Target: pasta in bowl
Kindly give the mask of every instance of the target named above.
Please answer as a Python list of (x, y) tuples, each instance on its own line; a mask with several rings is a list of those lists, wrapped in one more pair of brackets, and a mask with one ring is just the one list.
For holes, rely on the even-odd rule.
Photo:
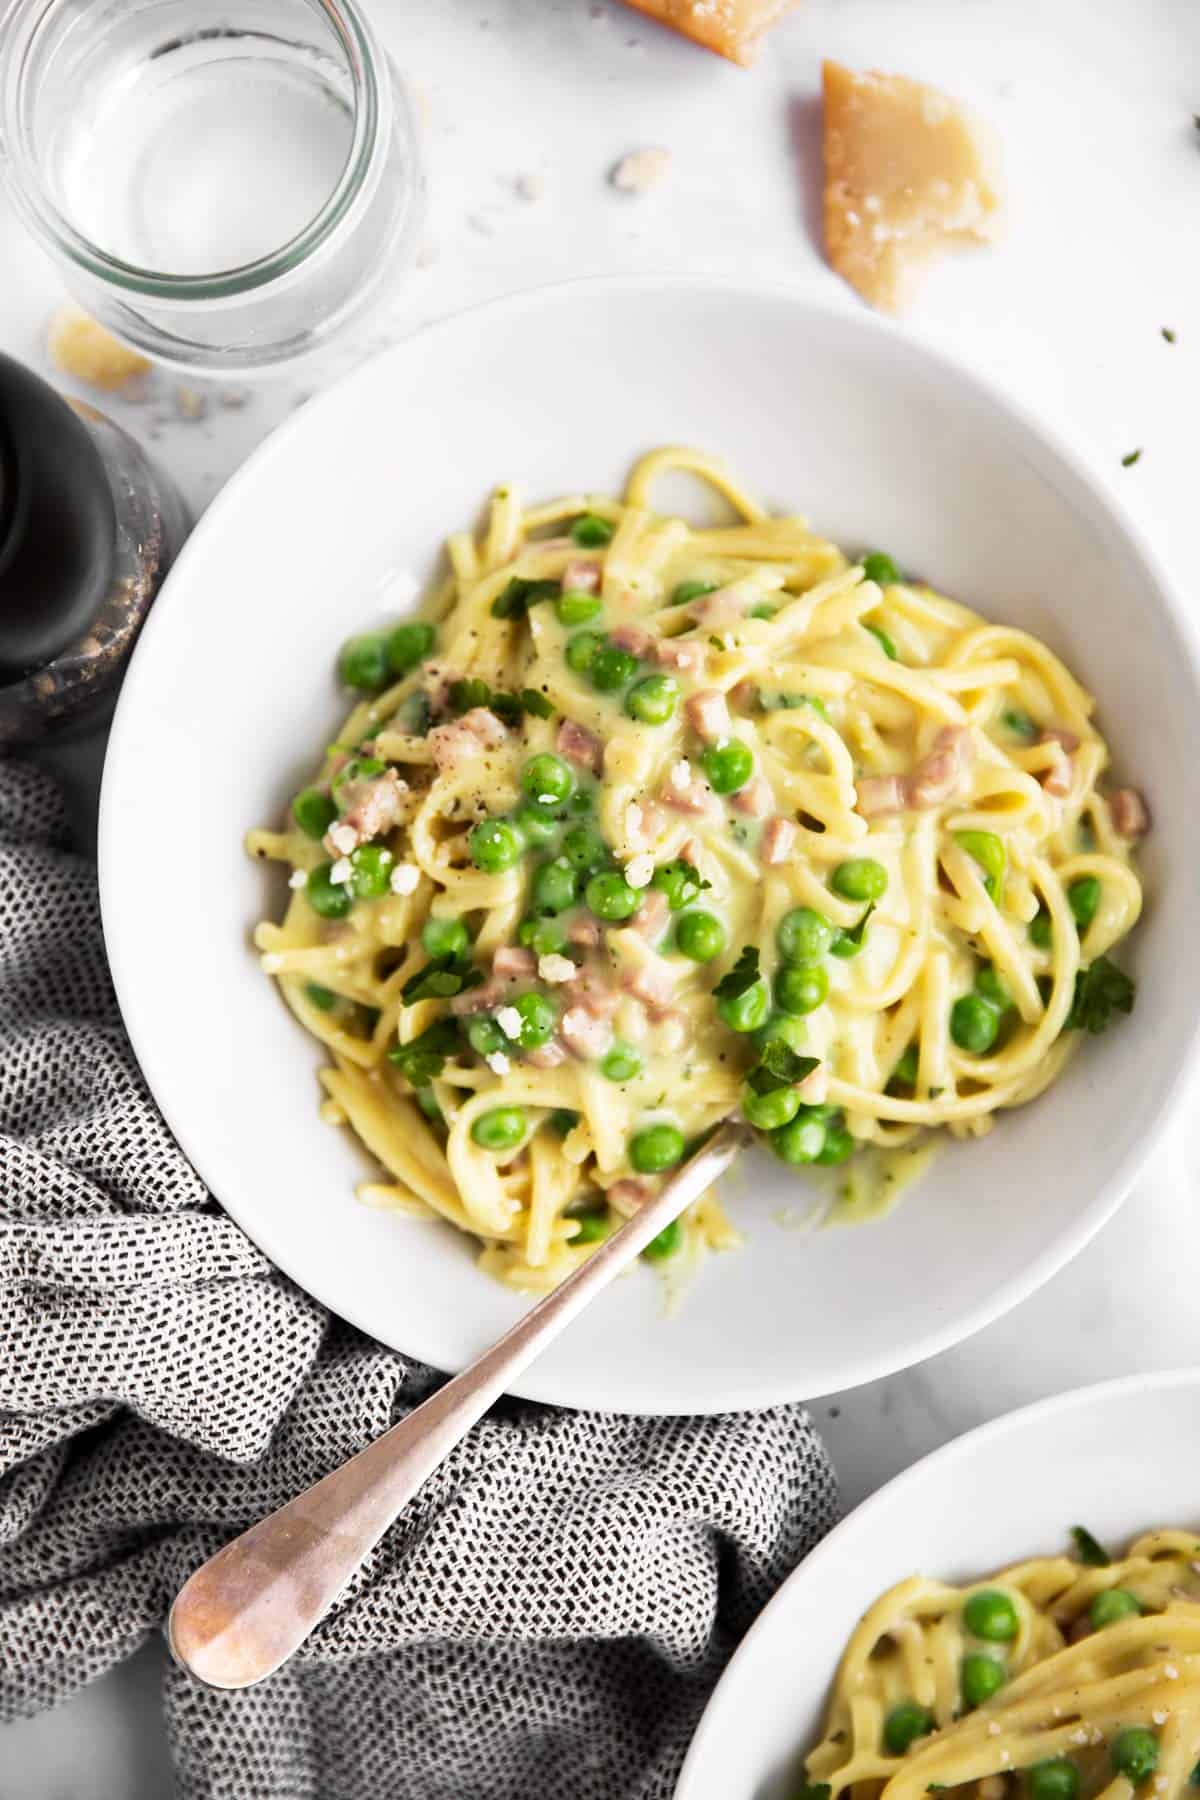
[[(874, 552), (857, 561), (794, 517), (771, 517), (714, 457), (668, 448), (642, 458), (620, 499), (581, 494), (527, 507), (512, 487), (495, 490), (482, 531), (449, 540), (447, 573), (419, 617), (349, 641), (341, 676), (361, 696), (281, 830), (250, 833), (251, 851), (289, 864), (293, 893), (284, 922), (257, 928), (261, 961), (302, 1023), (329, 1048), (324, 1116), (352, 1128), (386, 1174), (360, 1190), (370, 1204), (438, 1213), (480, 1241), (482, 1266), (516, 1287), (552, 1286), (721, 1118), (739, 1108), (786, 1166), (831, 1169), (833, 1209), (850, 1215), (902, 1188), (932, 1131), (972, 1137), (1049, 1087), (1083, 1038), (1133, 1008), (1133, 985), (1108, 955), (1136, 923), (1142, 900), (1131, 849), (1150, 821), (1138, 790), (1107, 785), (1109, 756), (1088, 695), (1049, 648), (1031, 634), (987, 621)], [(658, 1262), (734, 1245), (738, 1236), (711, 1194), (650, 1248)], [(731, 511), (731, 523), (697, 527), (653, 503), (659, 480), (686, 474), (711, 486)]]

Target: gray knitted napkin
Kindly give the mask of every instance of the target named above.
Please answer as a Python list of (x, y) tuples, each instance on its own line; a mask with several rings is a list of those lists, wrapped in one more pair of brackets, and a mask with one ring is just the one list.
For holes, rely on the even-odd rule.
[[(186, 1574), (231, 1536), (362, 1447), (429, 1393), (440, 1377), (340, 1323), (283, 1278), (216, 1206), (168, 1133), (143, 1084), (118, 1017), (103, 956), (93, 866), (70, 852), (62, 797), (36, 769), (0, 761), (0, 1718), (45, 1708), (131, 1654), (160, 1624)], [(800, 1407), (702, 1419), (643, 1419), (564, 1411), (513, 1401), (498, 1406), (431, 1480), (291, 1666), (239, 1696), (203, 1690), (171, 1665), (164, 1698), (180, 1794), (190, 1800), (667, 1800), (701, 1710), (733, 1646), (772, 1591), (833, 1520), (836, 1494), (825, 1452)]]

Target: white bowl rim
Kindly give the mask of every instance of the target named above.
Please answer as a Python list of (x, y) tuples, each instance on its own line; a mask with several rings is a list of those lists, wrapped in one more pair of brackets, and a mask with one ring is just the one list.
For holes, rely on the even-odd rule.
[[(481, 315), (503, 319), (597, 295), (678, 292), (788, 301), (800, 312), (898, 343), (994, 408), (1056, 458), (1124, 539), (1150, 576), (1200, 694), (1200, 624), (1194, 624), (1161, 557), (1089, 452), (1003, 389), (999, 383), (919, 335), (875, 314), (815, 298), (799, 283), (671, 272), (570, 278), (485, 299), (421, 325), (333, 381), (268, 435), (220, 490), (195, 527), (163, 586), (171, 584), (190, 559), (191, 546), (223, 530), (225, 512), (240, 500), (240, 493), (289, 451), (293, 438), (314, 431), (326, 409), (338, 406), (357, 389), (376, 385), (381, 367), (420, 354), (422, 347)], [(262, 1220), (249, 1225), (206, 1179), (204, 1145), (190, 1145), (188, 1129), (173, 1101), (160, 1099), (157, 1049), (142, 1021), (135, 946), (119, 928), (118, 885), (113, 876), (118, 780), (133, 711), (127, 696), (137, 690), (143, 643), (153, 643), (171, 613), (152, 607), (125, 679), (108, 739), (98, 816), (98, 881), (104, 937), (120, 1011), (144, 1078), (176, 1141), (217, 1202), (275, 1266), (335, 1315), (373, 1336), (377, 1335), (353, 1305), (329, 1293), (338, 1283), (303, 1279), (292, 1268), (286, 1231), (276, 1232)], [(1023, 1267), (964, 1312), (887, 1351), (847, 1358), (842, 1378), (827, 1391), (841, 1393), (921, 1363), (972, 1336), (1010, 1311), (1074, 1259), (1123, 1203), (1181, 1098), (1200, 1051), (1200, 1013), (1197, 1009), (1179, 1063), (1148, 1108), (1146, 1131), (1113, 1168), (1075, 1219)], [(718, 1396), (700, 1391), (686, 1413), (659, 1395), (578, 1402), (543, 1364), (535, 1363), (511, 1389), (515, 1396), (547, 1404), (600, 1406), (614, 1412), (671, 1415), (757, 1409), (817, 1396), (797, 1391), (795, 1378), (784, 1366), (772, 1380), (727, 1371)], [(462, 1364), (455, 1356), (423, 1358), (453, 1374)]]
[(903, 1469), (856, 1506), (801, 1561), (756, 1618), (732, 1656), (708, 1702), (692, 1740), (675, 1789), (674, 1800), (692, 1800), (688, 1787), (724, 1724), (718, 1716), (722, 1709), (722, 1688), (740, 1678), (742, 1669), (757, 1659), (759, 1641), (769, 1635), (777, 1618), (795, 1603), (794, 1592), (815, 1567), (853, 1551), (854, 1545), (874, 1529), (877, 1514), (885, 1513), (909, 1487), (923, 1483), (938, 1472), (969, 1463), (977, 1451), (1042, 1420), (1100, 1406), (1130, 1394), (1141, 1395), (1200, 1386), (1200, 1364), (1122, 1376), (1055, 1394), (1008, 1412), (968, 1430)]

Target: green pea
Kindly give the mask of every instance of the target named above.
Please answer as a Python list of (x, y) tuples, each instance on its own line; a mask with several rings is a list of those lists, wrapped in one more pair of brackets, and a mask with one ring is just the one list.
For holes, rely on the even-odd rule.
[(593, 875), (587, 883), (585, 897), (588, 908), (599, 918), (613, 923), (631, 917), (640, 904), (640, 894), (627, 883), (622, 875), (614, 870)]
[(1006, 1670), (993, 1656), (976, 1653), (965, 1656), (963, 1660), (960, 1676), (961, 1693), (965, 1705), (973, 1708), (983, 1704), (994, 1696), (1006, 1682)]
[(876, 639), (887, 658), (893, 661), (899, 661), (899, 654), (894, 641), (886, 631), (879, 627), (867, 624), (863, 627)]
[(775, 1002), (782, 1011), (795, 1015), (806, 1015), (818, 1007), (827, 999), (829, 984), (827, 972), (821, 964), (803, 966), (786, 966), (778, 971), (775, 981)]
[(588, 674), (593, 686), (600, 692), (614, 692), (624, 687), (635, 675), (638, 667), (637, 660), (631, 653), (609, 642), (604, 642), (595, 651), (588, 665)]
[(498, 873), (510, 869), (519, 861), (524, 849), (524, 841), (511, 822), (497, 818), (488, 818), (479, 822), (471, 829), (468, 840), (471, 857), (477, 868), (486, 873)]
[(800, 1107), (800, 1099), (793, 1086), (781, 1086), (759, 1094), (748, 1083), (742, 1089), (742, 1110), (746, 1119), (752, 1126), (765, 1131), (773, 1131), (786, 1125), (794, 1118)]
[(839, 1125), (826, 1126), (825, 1144), (814, 1160), (818, 1164), (824, 1166), (836, 1166), (846, 1161), (858, 1148), (857, 1142), (849, 1131)]
[(683, 1229), (680, 1221), (676, 1220), (667, 1225), (644, 1249), (643, 1256), (651, 1260), (661, 1260), (676, 1254), (682, 1245)]
[(423, 621), (411, 621), (397, 625), (387, 637), (387, 658), (393, 675), (402, 676), (408, 673), (427, 657), (434, 646), (436, 634), (433, 626)]
[(526, 1114), (522, 1108), (513, 1106), (495, 1108), (480, 1114), (471, 1124), (471, 1138), (484, 1149), (500, 1152), (516, 1148), (523, 1141), (528, 1128)]
[(370, 780), (386, 771), (386, 764), (380, 759), (373, 757), (355, 757), (345, 764), (334, 777), (332, 783), (334, 798), (340, 802), (343, 790), (355, 783)]
[(751, 608), (748, 617), (756, 619), (769, 620), (776, 615), (778, 608), (770, 603), (764, 602)]
[(595, 799), (593, 792), (587, 787), (579, 787), (569, 800), (567, 809), (572, 815), (580, 816), (589, 813), (594, 809)]
[(347, 686), (364, 691), (377, 691), (387, 683), (389, 672), (386, 639), (379, 634), (366, 634), (349, 639), (341, 650), (338, 665), (339, 677)]
[(440, 1106), (432, 1090), (428, 1085), (416, 1090), (415, 1095), (418, 1106), (424, 1115), (434, 1122), (444, 1122), (444, 1117)]
[(617, 1041), (609, 1050), (600, 1064), (601, 1073), (608, 1079), (616, 1083), (621, 1083), (633, 1080), (642, 1071), (643, 1061), (638, 1051), (630, 1045)]
[(1001, 901), (1007, 861), (1005, 842), (993, 832), (971, 830), (953, 833), (955, 842), (977, 862), (985, 873), (985, 889), (996, 905)]
[(572, 1216), (578, 1228), (575, 1235), (569, 1242), (576, 1244), (599, 1242), (610, 1236), (613, 1228), (611, 1217), (607, 1209), (586, 1211)]
[(391, 874), (395, 864), (395, 859), (391, 851), (376, 844), (367, 844), (355, 849), (350, 858), (352, 870), (351, 884), (356, 898), (368, 900), (381, 898), (388, 893)]
[(830, 884), (836, 894), (850, 901), (879, 901), (888, 888), (888, 872), (882, 864), (872, 858), (854, 858), (839, 863), (832, 873)]
[(994, 1046), (999, 1029), (1000, 1014), (992, 1003), (977, 993), (962, 995), (952, 1006), (950, 1018), (950, 1036), (958, 1047), (972, 1054), (983, 1054)]
[(1030, 923), (1028, 929), (1030, 940), (1036, 947), (1046, 950), (1050, 949), (1052, 943), (1053, 931), (1050, 915), (1044, 905), (1039, 905), (1038, 912)]
[(560, 1136), (564, 1137), (579, 1123), (579, 1114), (571, 1109), (561, 1108), (553, 1111), (549, 1116), (548, 1122), (551, 1128)]
[(609, 543), (614, 535), (615, 527), (612, 523), (597, 514), (588, 512), (575, 519), (570, 529), (570, 536), (577, 545), (587, 548), (603, 547)]
[(561, 828), (561, 822), (554, 814), (533, 800), (526, 798), (521, 801), (513, 816), (513, 822), (527, 843), (536, 846), (544, 846), (555, 838)]
[(467, 926), (461, 918), (446, 918), (428, 917), (422, 928), (422, 946), (429, 958), (436, 959), (443, 957), (461, 958), (466, 951), (470, 940)]
[(1019, 1626), (1016, 1608), (1010, 1596), (1001, 1590), (976, 1590), (969, 1595), (963, 1607), (963, 1620), (967, 1631), (974, 1636), (989, 1642), (1009, 1642), (1017, 1636)]
[(1032, 718), (1022, 709), (1005, 709), (1001, 716), (1001, 722), (1007, 731), (1024, 742), (1031, 742), (1037, 735), (1038, 727)]
[(544, 807), (564, 803), (575, 788), (575, 777), (568, 763), (553, 753), (543, 752), (531, 757), (522, 770), (520, 779), (523, 790), (530, 799)]
[(919, 1069), (919, 1047), (915, 1044), (910, 1044), (893, 1069), (889, 1084), (893, 1083), (905, 1087), (914, 1088), (917, 1082)]
[(808, 1039), (807, 1027), (801, 1018), (783, 1013), (776, 1013), (756, 1032), (755, 1043), (761, 1049), (776, 1041), (786, 1044), (788, 1048), (800, 1052), (805, 1049)]
[(875, 550), (863, 558), (864, 576), (883, 588), (903, 582), (903, 576), (897, 564), (888, 554)]
[(975, 991), (993, 1005), (1002, 1011), (1012, 1005), (1011, 995), (991, 963), (986, 963), (979, 968), (975, 980)]
[(1077, 1800), (1081, 1783), (1078, 1767), (1068, 1758), (1053, 1758), (1033, 1764), (1028, 1771), (1029, 1800)]
[(730, 1029), (743, 1033), (755, 1031), (765, 1022), (770, 1010), (770, 996), (765, 982), (759, 979), (740, 993), (719, 999), (717, 1008), (719, 1016)]
[(676, 860), (656, 868), (651, 881), (652, 887), (666, 894), (672, 911), (678, 911), (690, 905), (698, 898), (701, 891), (700, 880), (694, 866), (682, 860)]
[(333, 864), (326, 862), (315, 867), (308, 874), (305, 889), (306, 898), (315, 912), (323, 918), (332, 919), (342, 918), (349, 912), (353, 898), (348, 884), (335, 884), (329, 879)]
[(525, 1049), (536, 1049), (547, 1043), (554, 1035), (558, 1014), (556, 1005), (545, 995), (534, 990), (517, 996), (512, 1004), (522, 1020), (516, 1041)]
[(1085, 931), (1093, 921), (1099, 904), (1101, 893), (1101, 884), (1098, 878), (1091, 876), (1084, 876), (1071, 883), (1067, 892), (1068, 901), (1080, 931)]
[(602, 600), (599, 595), (580, 590), (565, 590), (557, 601), (555, 608), (559, 621), (566, 626), (570, 627), (582, 624), (598, 616), (602, 609)]
[(338, 809), (331, 796), (316, 787), (309, 787), (297, 795), (292, 804), (293, 815), (301, 830), (308, 836), (320, 840), (338, 816)]
[(609, 850), (598, 828), (591, 823), (581, 823), (570, 828), (562, 838), (562, 852), (570, 864), (582, 873), (590, 873), (604, 866), (610, 859)]
[(717, 584), (699, 580), (689, 580), (678, 583), (673, 590), (671, 604), (678, 606), (685, 605), (717, 591)]
[(305, 988), (305, 997), (322, 1012), (331, 1012), (338, 1003), (338, 995), (331, 990), (317, 983), (309, 982)]
[(466, 1029), (468, 1041), (472, 1049), (482, 1057), (508, 1052), (509, 1040), (494, 1019), (485, 1015), (476, 1015), (469, 1019)]
[(629, 1141), (628, 1152), (631, 1165), (638, 1173), (658, 1173), (674, 1167), (684, 1155), (684, 1140), (682, 1132), (672, 1124), (663, 1122), (644, 1127), (633, 1134)]
[(584, 631), (577, 633), (568, 640), (564, 652), (565, 661), (572, 671), (579, 674), (585, 674), (590, 668), (593, 660), (605, 641), (601, 635), (595, 632)]
[(826, 1137), (826, 1123), (813, 1109), (800, 1108), (793, 1120), (771, 1134), (772, 1148), (781, 1159), (793, 1165), (803, 1165), (815, 1162), (823, 1150)]
[(577, 898), (578, 874), (566, 857), (561, 856), (539, 866), (533, 874), (530, 897), (534, 908), (545, 914), (558, 914), (573, 906)]
[(1110, 1756), (1112, 1768), (1116, 1773), (1124, 1775), (1136, 1785), (1147, 1779), (1157, 1768), (1159, 1757), (1159, 1742), (1154, 1732), (1144, 1727), (1127, 1727), (1119, 1732), (1111, 1747)]
[(644, 723), (656, 725), (666, 723), (674, 714), (679, 696), (679, 685), (673, 676), (662, 674), (654, 674), (641, 679), (632, 686), (625, 698), (625, 710), (633, 718)]
[(730, 794), (742, 789), (754, 771), (754, 756), (749, 746), (741, 739), (733, 737), (710, 747), (700, 755), (700, 763), (713, 789), (719, 794)]
[(532, 949), (538, 957), (546, 955), (564, 953), (568, 940), (562, 927), (555, 918), (527, 918), (518, 926), (517, 940), (520, 945)]
[(676, 928), (676, 941), (678, 949), (691, 960), (702, 963), (710, 961), (724, 950), (727, 941), (724, 927), (716, 916), (707, 912), (697, 911), (686, 914), (680, 919)]
[(1126, 1619), (1140, 1615), (1143, 1609), (1135, 1596), (1127, 1590), (1115, 1587), (1100, 1592), (1093, 1598), (1089, 1611), (1090, 1624), (1094, 1630), (1100, 1630)]
[(830, 953), (840, 959), (847, 960), (858, 956), (863, 949), (864, 936), (855, 937), (849, 932), (842, 930), (838, 930), (830, 947)]
[(909, 1699), (897, 1705), (887, 1714), (883, 1729), (884, 1748), (892, 1755), (903, 1756), (914, 1742), (929, 1734), (934, 1729), (934, 1722), (931, 1712)]
[(827, 919), (813, 908), (803, 906), (792, 909), (781, 918), (777, 927), (776, 940), (781, 955), (787, 963), (800, 965), (819, 962), (830, 950), (835, 936), (835, 929)]

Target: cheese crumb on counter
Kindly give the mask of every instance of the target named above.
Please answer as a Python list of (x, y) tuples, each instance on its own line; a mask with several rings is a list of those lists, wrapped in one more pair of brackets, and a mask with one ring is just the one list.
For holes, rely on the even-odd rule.
[(609, 175), (610, 184), (620, 192), (631, 195), (639, 195), (660, 184), (665, 178), (671, 164), (671, 151), (660, 147), (649, 147), (629, 153), (614, 166)]
[(993, 241), (1002, 229), (1003, 189), (999, 141), (989, 127), (939, 90), (911, 79), (872, 71), (860, 74), (828, 61), (824, 66), (824, 224), (826, 255), (831, 266), (874, 308), (897, 313), (909, 302), (926, 263), (939, 252), (967, 241)]
[(52, 362), (64, 373), (87, 384), (109, 391), (115, 391), (152, 368), (149, 359), (120, 342), (75, 303), (66, 303), (54, 314), (48, 330), (47, 347)]

